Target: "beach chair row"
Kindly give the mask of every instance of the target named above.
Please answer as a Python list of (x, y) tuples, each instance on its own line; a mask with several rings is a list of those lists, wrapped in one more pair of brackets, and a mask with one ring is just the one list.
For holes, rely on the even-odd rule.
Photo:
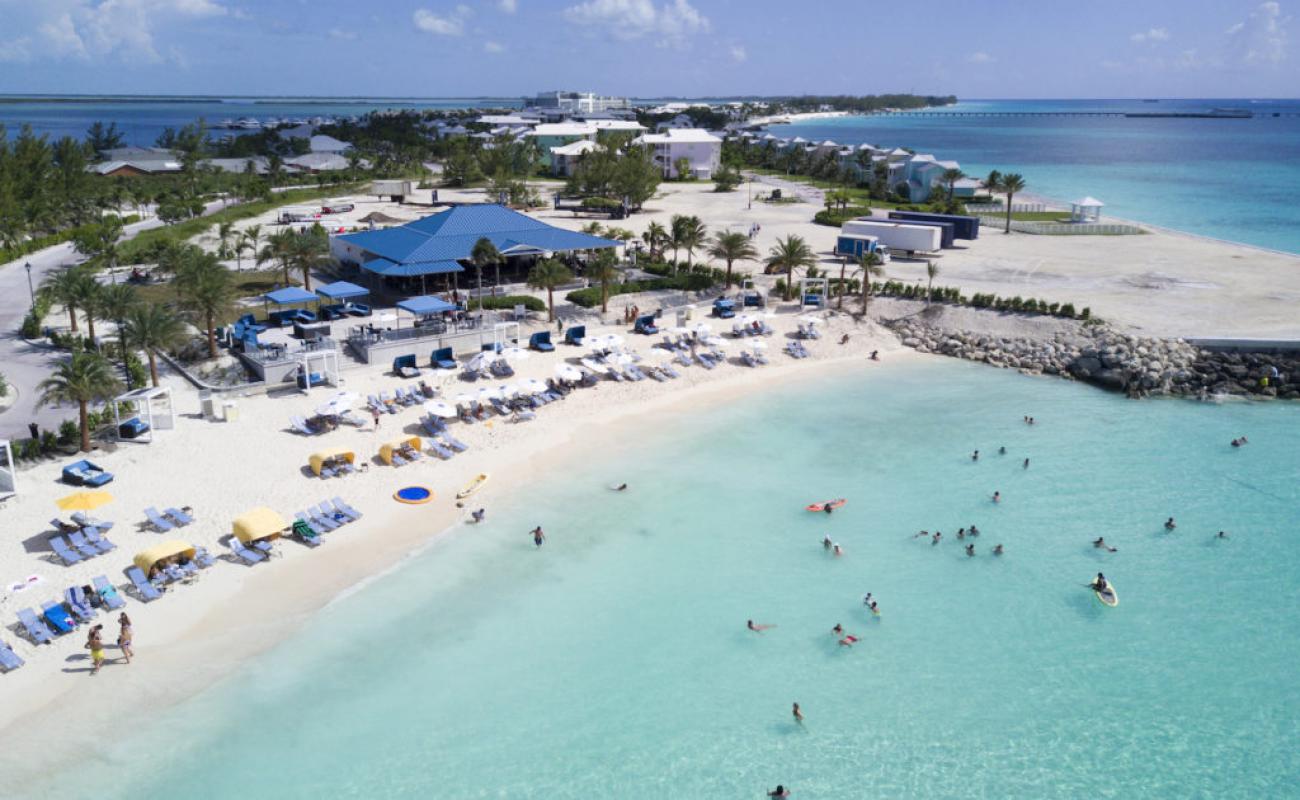
[[(125, 600), (104, 575), (93, 578), (93, 586), (72, 586), (65, 590), (62, 601), (55, 600), (41, 604), (39, 616), (31, 607), (16, 612), (23, 633), (35, 644), (46, 644), (58, 637), (74, 631), (80, 624), (95, 619), (101, 609), (109, 611), (118, 610), (125, 606)], [(22, 666), (23, 661), (4, 643), (0, 641), (0, 667), (7, 671)]]
[(367, 406), (372, 410), (381, 413), (397, 414), (403, 407), (415, 406), (435, 396), (437, 391), (421, 382), (420, 387), (412, 388), (398, 387), (391, 392), (387, 391), (382, 392), (377, 395), (372, 394), (367, 397)]
[(786, 344), (784, 349), (786, 353), (795, 358), (800, 359), (809, 357), (809, 353), (800, 340), (791, 340)]
[(361, 519), (362, 514), (339, 497), (335, 497), (331, 500), (322, 502), (296, 514), (292, 529), (295, 536), (303, 543), (310, 547), (318, 546), (323, 542), (322, 533), (336, 530), (350, 523)]
[(193, 524), (195, 520), (191, 514), (191, 510), (186, 510), (174, 508), (168, 508), (160, 514), (155, 507), (150, 507), (143, 510), (147, 521), (141, 524), (141, 529), (151, 529), (160, 533), (164, 533)]
[(96, 525), (88, 525), (79, 529), (69, 531), (64, 535), (55, 535), (49, 538), (49, 542), (55, 554), (65, 565), (69, 566), (113, 551), (117, 546), (102, 533), (112, 527), (110, 523), (100, 523)]

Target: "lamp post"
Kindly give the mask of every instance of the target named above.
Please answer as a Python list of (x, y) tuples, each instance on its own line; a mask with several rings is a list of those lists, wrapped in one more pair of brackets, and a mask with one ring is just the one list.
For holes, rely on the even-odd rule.
[(29, 292), (31, 305), (34, 309), (34, 291), (31, 274), (32, 272), (32, 266), (29, 261), (24, 264), (29, 285)]
[(753, 176), (752, 173), (748, 181), (748, 201), (747, 210), (752, 210), (752, 190)]

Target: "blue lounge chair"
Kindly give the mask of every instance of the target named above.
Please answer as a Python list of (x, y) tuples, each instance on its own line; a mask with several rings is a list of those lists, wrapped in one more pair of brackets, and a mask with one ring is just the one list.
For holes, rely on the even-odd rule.
[(106, 532), (112, 528), (114, 523), (110, 521), (104, 521), (95, 519), (87, 516), (82, 512), (75, 512), (70, 516), (76, 526), (83, 529), (90, 527), (96, 527), (101, 533)]
[(63, 468), (62, 473), (62, 480), (70, 485), (96, 487), (102, 486), (112, 481), (114, 476), (88, 460), (82, 460)]
[(175, 508), (169, 508), (164, 511), (164, 516), (176, 522), (178, 526), (183, 527), (193, 523), (194, 519), (184, 512)]
[(0, 666), (5, 672), (9, 672), (19, 668), (25, 663), (10, 647), (7, 643), (0, 641)]
[(129, 439), (136, 439), (142, 436), (150, 430), (150, 425), (136, 416), (121, 423), (118, 427), (118, 434), (120, 438)]
[(144, 602), (149, 602), (162, 596), (162, 591), (151, 584), (142, 570), (138, 567), (132, 566), (125, 571), (126, 576), (131, 583), (140, 599)]
[(393, 362), (393, 372), (398, 375), (409, 378), (420, 376), (420, 371), (416, 363), (416, 356), (412, 354), (396, 357)]
[(59, 634), (64, 634), (74, 631), (78, 623), (60, 601), (51, 601), (42, 605), (43, 617), (54, 629)]
[(453, 457), (454, 454), (436, 441), (430, 440), (428, 443), (430, 450), (443, 460), (447, 460)]
[(323, 501), (315, 507), (319, 515), (334, 523), (336, 527), (340, 527), (352, 521), (351, 517), (341, 512), (329, 501)]
[(457, 452), (464, 452), (469, 449), (467, 445), (444, 430), (441, 434), (441, 440), (449, 447)]
[(348, 313), (353, 316), (370, 316), (372, 312), (371, 308), (368, 304), (353, 302), (347, 302), (345, 305)]
[(97, 616), (97, 612), (87, 603), (84, 595), (79, 587), (73, 586), (64, 591), (64, 602), (76, 618), (82, 621), (88, 621)]
[(335, 508), (340, 512), (349, 517), (354, 521), (361, 519), (362, 514), (344, 501), (339, 497), (335, 497), (332, 501)]
[(229, 541), (229, 547), (234, 555), (246, 564), (250, 565), (255, 564), (267, 558), (263, 553), (246, 547), (239, 541), (237, 537), (231, 537)]
[(164, 567), (163, 571), (170, 581), (180, 581), (188, 577), (188, 573), (177, 565), (169, 565)]
[(117, 610), (125, 606), (125, 602), (114, 586), (107, 580), (106, 576), (98, 576), (93, 579), (92, 583), (101, 600), (108, 609), (113, 610)]
[(298, 538), (302, 542), (310, 547), (316, 547), (320, 545), (323, 540), (322, 536), (305, 520), (299, 519), (294, 522), (292, 528), (293, 532)]
[(71, 549), (63, 537), (55, 536), (48, 539), (56, 555), (62, 560), (64, 564), (69, 566), (79, 562), (83, 559), (78, 553)]
[(304, 418), (299, 416), (290, 417), (290, 426), (294, 431), (303, 435), (310, 436), (317, 435), (317, 431), (311, 429)]
[(215, 559), (205, 547), (197, 547), (194, 560), (200, 568), (207, 569), (215, 564)]
[(565, 343), (571, 345), (582, 346), (584, 340), (586, 336), (585, 326), (573, 326), (568, 329), (565, 334)]
[(551, 343), (549, 331), (542, 331), (534, 333), (530, 336), (529, 343), (529, 348), (542, 352), (550, 352), (554, 350), (553, 344)]
[(82, 532), (78, 531), (68, 535), (68, 541), (84, 558), (92, 558), (100, 554), (100, 551), (89, 543)]
[(452, 347), (445, 347), (433, 351), (431, 355), (431, 365), (438, 369), (453, 370), (458, 369), (459, 365), (454, 356)]
[(250, 313), (242, 316), (235, 323), (236, 326), (241, 326), (246, 330), (255, 333), (260, 333), (267, 330), (267, 326), (263, 324), (257, 323), (254, 315)]
[(723, 319), (731, 318), (735, 318), (735, 302), (729, 299), (719, 298), (713, 302), (712, 312), (715, 317)]
[(169, 520), (163, 516), (153, 507), (149, 507), (144, 510), (149, 525), (153, 526), (157, 532), (167, 532), (173, 530), (176, 526)]
[(55, 635), (46, 624), (39, 619), (31, 608), (24, 608), (17, 613), (20, 622), (29, 638), (36, 644), (43, 644), (51, 642)]
[(654, 335), (659, 333), (659, 329), (655, 323), (655, 317), (652, 315), (646, 315), (637, 319), (634, 326), (634, 332), (639, 334)]
[(335, 522), (331, 517), (321, 515), (315, 507), (310, 507), (297, 518), (306, 521), (307, 521), (325, 531), (333, 531), (340, 527), (340, 524)]

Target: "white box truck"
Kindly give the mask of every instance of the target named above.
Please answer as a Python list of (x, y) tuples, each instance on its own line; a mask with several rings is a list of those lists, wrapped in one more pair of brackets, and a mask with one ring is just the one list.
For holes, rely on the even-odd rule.
[(879, 244), (887, 246), (891, 253), (905, 252), (911, 254), (918, 252), (932, 252), (940, 250), (942, 232), (939, 228), (906, 224), (884, 220), (860, 219), (847, 221), (842, 225), (841, 236), (876, 237)]
[(389, 180), (377, 180), (372, 183), (371, 194), (381, 197), (386, 197), (396, 202), (401, 202), (404, 198), (413, 194), (416, 185), (415, 181)]

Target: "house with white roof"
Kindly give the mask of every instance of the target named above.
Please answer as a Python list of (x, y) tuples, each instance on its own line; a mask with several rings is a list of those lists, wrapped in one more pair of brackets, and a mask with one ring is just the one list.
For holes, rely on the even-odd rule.
[(327, 135), (312, 135), (309, 141), (310, 152), (315, 153), (330, 153), (341, 154), (353, 148), (352, 145)]
[(647, 134), (637, 139), (635, 143), (644, 144), (653, 148), (654, 160), (663, 170), (664, 176), (668, 178), (678, 177), (676, 163), (683, 158), (689, 163), (689, 174), (694, 178), (710, 179), (719, 168), (721, 159), (722, 139), (702, 129), (670, 129), (661, 133)]
[[(905, 193), (912, 202), (921, 202), (927, 200), (934, 189), (938, 187), (946, 191), (946, 184), (943, 178), (944, 173), (949, 170), (960, 170), (959, 162), (948, 160), (939, 160), (930, 154), (914, 154), (890, 167), (890, 188)], [(960, 180), (953, 183), (953, 193), (955, 197), (968, 197), (973, 196), (978, 185), (977, 181)]]
[(537, 125), (527, 134), (534, 138), (541, 153), (543, 163), (548, 166), (552, 165), (551, 156), (551, 150), (581, 140), (595, 140), (598, 130), (594, 124), (582, 122), (564, 122)]
[(549, 152), (552, 173), (557, 176), (566, 177), (572, 175), (582, 157), (599, 148), (600, 144), (588, 139), (581, 139), (564, 145), (550, 148)]

